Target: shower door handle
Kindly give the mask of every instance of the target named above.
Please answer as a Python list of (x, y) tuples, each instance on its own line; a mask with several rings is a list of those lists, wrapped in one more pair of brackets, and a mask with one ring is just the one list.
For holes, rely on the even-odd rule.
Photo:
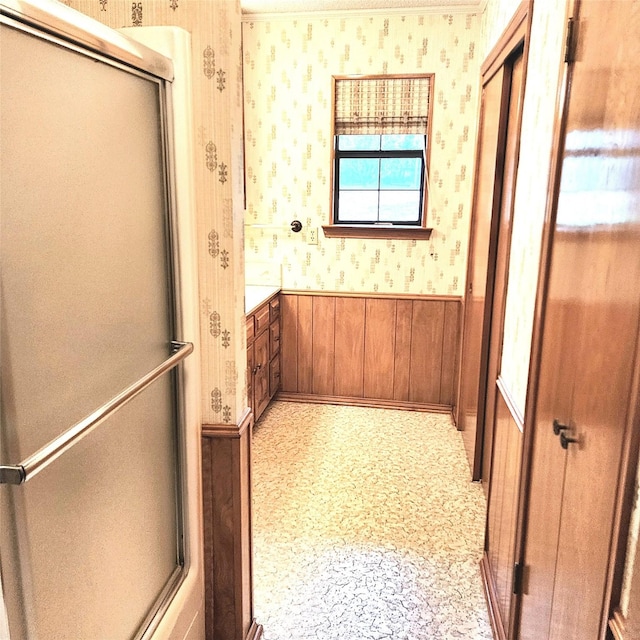
[(25, 483), (91, 432), (96, 427), (120, 408), (140, 393), (162, 375), (175, 367), (183, 360), (192, 353), (194, 348), (192, 343), (172, 341), (171, 346), (173, 352), (171, 356), (151, 371), (79, 422), (65, 431), (33, 454), (18, 464), (12, 465), (0, 465), (0, 484), (10, 484), (17, 485)]

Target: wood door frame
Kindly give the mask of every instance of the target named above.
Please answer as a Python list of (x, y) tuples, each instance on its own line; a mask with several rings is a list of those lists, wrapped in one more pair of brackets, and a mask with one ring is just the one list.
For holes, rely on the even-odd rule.
[[(508, 82), (504, 82), (500, 112), (500, 119), (489, 239), (487, 272), (481, 345), (475, 442), (472, 470), (472, 481), (488, 480), (483, 477), (483, 455), (486, 426), (486, 407), (489, 396), (488, 382), (489, 354), (492, 328), (491, 323), (496, 285), (495, 278), (501, 205), (502, 201), (506, 137), (508, 121), (508, 109), (504, 109), (508, 103), (511, 85), (510, 77)], [(496, 44), (481, 66), (481, 83), (482, 89), (519, 49), (523, 47), (523, 96), (526, 85), (526, 77), (533, 5), (533, 0), (523, 0)], [(474, 248), (477, 222), (476, 215), (478, 192), (479, 162), (482, 146), (479, 135), (476, 150), (473, 202), (466, 279), (467, 287), (472, 275)], [(461, 340), (464, 340), (464, 326), (468, 321), (467, 313), (469, 308), (467, 288), (465, 295)], [(508, 269), (504, 281), (500, 284), (501, 305), (504, 307), (508, 276)], [(463, 374), (461, 370), (458, 387), (457, 410), (461, 405), (460, 397), (462, 392)], [(481, 101), (479, 128), (480, 132), (484, 121), (484, 102)], [(520, 131), (523, 104), (519, 104), (517, 130)], [(510, 236), (512, 220), (510, 216), (508, 229), (504, 229)], [(514, 157), (519, 158), (519, 139)], [(461, 344), (461, 366), (464, 345)], [(517, 175), (517, 170), (514, 174), (514, 188)], [(500, 315), (504, 321), (504, 308)]]

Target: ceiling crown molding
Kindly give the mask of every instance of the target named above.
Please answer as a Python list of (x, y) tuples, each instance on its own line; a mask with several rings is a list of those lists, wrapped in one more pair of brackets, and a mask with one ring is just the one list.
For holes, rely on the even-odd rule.
[(486, 6), (488, 0), (433, 0), (429, 2), (422, 0), (346, 0), (327, 1), (290, 0), (241, 0), (242, 23), (281, 20), (357, 17), (367, 17), (381, 15), (395, 15), (462, 14), (482, 14)]

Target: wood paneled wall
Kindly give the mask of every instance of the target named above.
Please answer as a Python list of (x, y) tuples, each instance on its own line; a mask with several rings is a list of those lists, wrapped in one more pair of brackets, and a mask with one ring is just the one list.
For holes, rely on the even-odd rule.
[(501, 379), (497, 380), (497, 392), (492, 394), (496, 399), (494, 429), (493, 463), (488, 507), (485, 542), (485, 552), (482, 564), (482, 570), (494, 635), (498, 639), (507, 637), (512, 622), (513, 578), (515, 555), (515, 539), (517, 522), (522, 449), (523, 441), (523, 421)]
[(247, 409), (238, 424), (223, 423), (202, 425), (203, 529), (204, 533), (205, 599), (205, 640), (261, 640), (262, 628), (253, 617), (253, 592), (251, 518), (251, 448), (253, 424), (253, 414)]
[(453, 406), (457, 384), (461, 302), (459, 298), (430, 297), (410, 298), (405, 297), (326, 294), (285, 293), (281, 296), (282, 332), (282, 397), (293, 399), (348, 399), (353, 403), (403, 407), (449, 409)]

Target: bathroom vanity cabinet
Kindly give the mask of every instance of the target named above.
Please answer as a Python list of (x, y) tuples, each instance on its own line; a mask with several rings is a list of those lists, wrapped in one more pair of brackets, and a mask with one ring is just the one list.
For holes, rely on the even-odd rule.
[(261, 303), (246, 316), (247, 345), (247, 367), (248, 401), (257, 422), (260, 417), (280, 386), (280, 299), (277, 293)]

